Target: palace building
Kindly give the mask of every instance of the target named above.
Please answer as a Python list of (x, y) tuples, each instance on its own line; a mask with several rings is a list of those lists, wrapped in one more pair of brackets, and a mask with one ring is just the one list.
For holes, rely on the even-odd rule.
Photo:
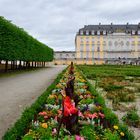
[(131, 64), (139, 64), (140, 58), (140, 23), (138, 24), (127, 24), (129, 23), (122, 25), (113, 25), (115, 24), (105, 25), (100, 24), (98, 25), (86, 25), (77, 32), (75, 39), (75, 63), (80, 64), (102, 64), (111, 63), (116, 64), (121, 63), (126, 64), (124, 63)]

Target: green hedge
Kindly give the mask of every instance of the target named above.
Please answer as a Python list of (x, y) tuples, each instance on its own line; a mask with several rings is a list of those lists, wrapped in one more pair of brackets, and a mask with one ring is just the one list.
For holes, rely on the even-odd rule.
[(39, 62), (48, 61), (52, 61), (53, 59), (53, 49), (50, 48), (44, 44), (38, 41), (31, 36), (21, 28), (20, 28), (13, 24), (9, 21), (4, 18), (5, 17), (0, 17), (0, 60), (9, 60), (16, 61), (14, 60), (29, 61), (35, 61)]
[(47, 98), (54, 88), (55, 88), (56, 84), (58, 84), (63, 75), (64, 72), (65, 74), (66, 68), (62, 73), (58, 75), (58, 76), (54, 81), (47, 89), (36, 101), (36, 102), (31, 105), (31, 107), (27, 108), (22, 114), (21, 118), (18, 120), (17, 121), (13, 127), (8, 130), (5, 134), (2, 139), (5, 140), (20, 140), (21, 138), (21, 136), (23, 136), (30, 123), (34, 117), (34, 115), (41, 111), (42, 111), (43, 108)]

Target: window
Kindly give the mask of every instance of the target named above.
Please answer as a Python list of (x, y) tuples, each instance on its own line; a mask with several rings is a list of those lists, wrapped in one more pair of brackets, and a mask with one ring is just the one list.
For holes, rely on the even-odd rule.
[(94, 37), (92, 37), (92, 43), (94, 43)]
[(100, 47), (98, 45), (97, 49), (98, 53), (100, 51)]
[(60, 54), (60, 58), (62, 58), (62, 56), (64, 55)]
[(91, 34), (94, 35), (94, 30), (92, 30)]
[(103, 31), (103, 35), (106, 35), (106, 31)]
[(80, 58), (83, 58), (83, 52), (80, 52)]
[(92, 58), (94, 58), (94, 50), (92, 53)]
[(87, 29), (86, 31), (86, 35), (89, 35), (89, 31)]
[(100, 31), (97, 31), (97, 35), (100, 35)]
[(80, 44), (80, 51), (84, 51), (83, 50), (84, 45), (82, 44)]
[(138, 35), (140, 35), (140, 30), (138, 30)]
[(86, 37), (86, 43), (89, 43), (89, 37)]
[(89, 58), (89, 52), (87, 50), (86, 54), (86, 58)]
[(132, 35), (135, 35), (135, 30), (132, 30)]
[(94, 44), (92, 44), (92, 51), (94, 51)]
[(80, 41), (83, 41), (85, 39), (82, 37), (80, 37)]
[(130, 46), (130, 42), (128, 40), (126, 43), (126, 46)]
[(122, 40), (120, 43), (121, 46), (124, 46), (124, 42)]
[(83, 35), (83, 31), (81, 29), (80, 34), (81, 35)]
[(88, 43), (86, 46), (86, 51), (90, 51), (90, 47)]
[(69, 56), (69, 54), (66, 54), (66, 58), (70, 57)]
[(110, 40), (109, 42), (109, 46), (112, 46), (112, 42)]
[(106, 44), (106, 41), (103, 41), (103, 44)]

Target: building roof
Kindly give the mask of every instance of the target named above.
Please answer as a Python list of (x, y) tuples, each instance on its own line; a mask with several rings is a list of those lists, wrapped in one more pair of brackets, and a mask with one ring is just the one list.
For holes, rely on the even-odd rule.
[(56, 51), (53, 53), (77, 53), (74, 51)]
[(84, 28), (79, 29), (79, 31), (83, 30), (81, 31), (88, 31), (86, 30), (90, 31), (95, 30), (93, 31), (98, 31), (98, 30), (102, 31), (106, 30), (104, 31), (108, 31), (112, 30), (110, 31), (122, 30), (126, 31), (126, 30), (130, 31), (128, 30), (140, 30), (140, 23), (138, 24), (130, 24), (126, 23), (128, 24), (124, 24), (116, 25), (118, 24), (114, 25), (115, 24), (105, 25), (100, 24), (98, 25), (85, 25)]

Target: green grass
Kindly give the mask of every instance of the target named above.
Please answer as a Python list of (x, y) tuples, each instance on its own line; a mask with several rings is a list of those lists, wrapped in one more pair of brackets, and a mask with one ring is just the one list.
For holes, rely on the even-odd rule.
[(97, 77), (103, 77), (110, 76), (114, 77), (123, 76), (123, 77), (128, 76), (140, 76), (140, 66), (123, 65), (122, 65), (79, 65), (78, 67), (80, 68), (87, 77), (87, 78), (92, 79), (96, 78)]

